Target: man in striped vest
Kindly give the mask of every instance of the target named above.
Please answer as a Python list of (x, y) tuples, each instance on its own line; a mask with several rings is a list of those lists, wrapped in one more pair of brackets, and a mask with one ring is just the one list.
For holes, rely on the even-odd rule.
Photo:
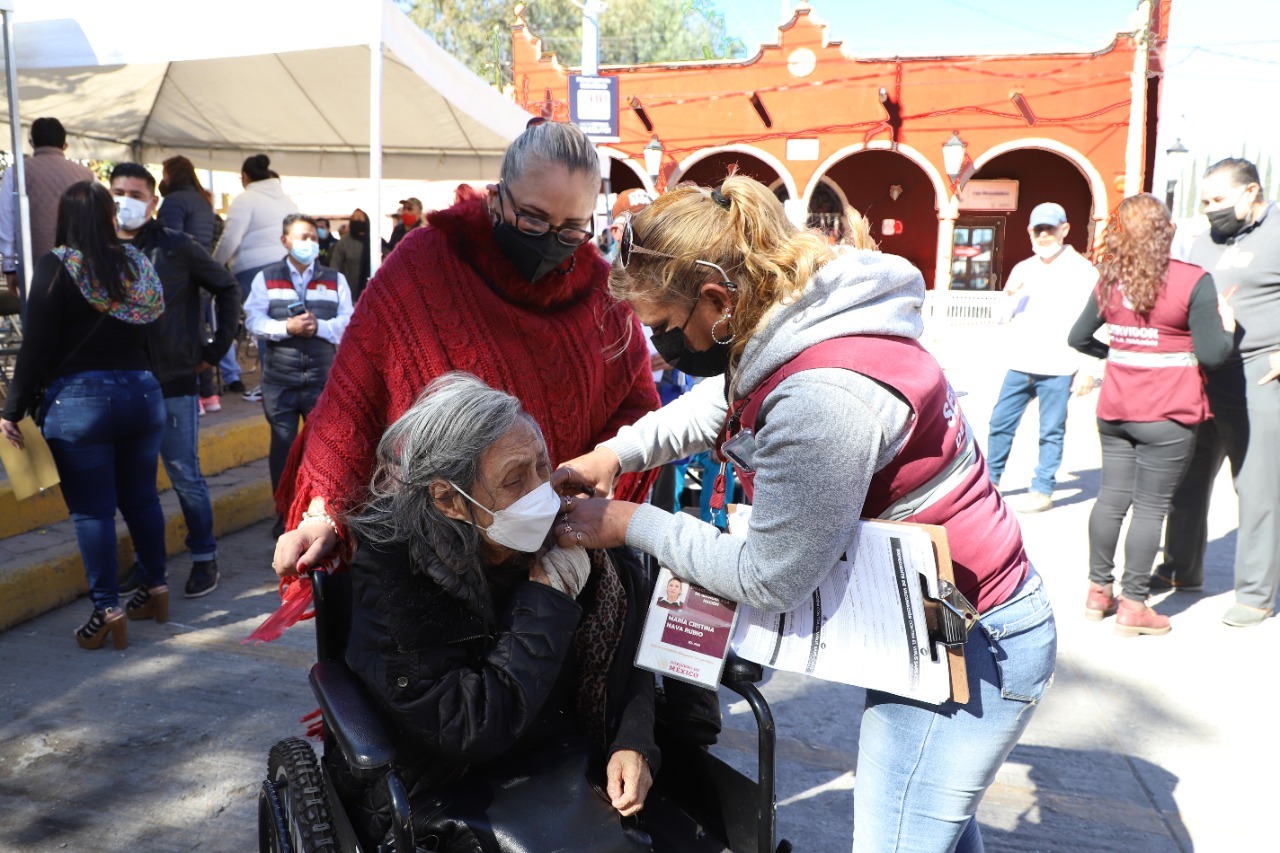
[(273, 492), (278, 486), (292, 444), (298, 433), (299, 419), (308, 417), (324, 387), (339, 344), (354, 310), (348, 283), (342, 274), (319, 263), (319, 235), (314, 219), (301, 214), (289, 214), (283, 221), (282, 243), (288, 254), (279, 262), (260, 271), (253, 281), (245, 307), (248, 332), (265, 339), (262, 372), (263, 409), (272, 430), (269, 463)]

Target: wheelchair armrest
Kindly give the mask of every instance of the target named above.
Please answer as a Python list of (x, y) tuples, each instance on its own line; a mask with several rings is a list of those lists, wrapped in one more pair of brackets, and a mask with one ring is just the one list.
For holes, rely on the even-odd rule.
[(327, 730), (331, 733), (353, 774), (359, 778), (380, 778), (392, 765), (396, 752), (375, 707), (367, 696), (363, 687), (341, 659), (317, 662), (311, 669), (310, 678), (314, 692), (319, 702)]
[(744, 660), (731, 653), (727, 659), (721, 677), (721, 683), (731, 688), (736, 684), (754, 684), (760, 682), (763, 678), (763, 666), (757, 663)]

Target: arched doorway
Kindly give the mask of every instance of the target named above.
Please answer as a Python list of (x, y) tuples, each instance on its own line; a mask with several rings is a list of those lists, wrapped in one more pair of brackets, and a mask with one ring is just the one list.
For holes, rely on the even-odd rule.
[(639, 173), (626, 162), (617, 158), (612, 158), (610, 166), (610, 193), (617, 194), (631, 189), (646, 188), (646, 183)]
[[(879, 242), (882, 251), (904, 257), (920, 270), (927, 288), (933, 289), (937, 264), (938, 220), (935, 188), (930, 176), (916, 163), (904, 155), (890, 150), (864, 149), (837, 161), (822, 176), (837, 188), (851, 206), (868, 219), (873, 238)], [(819, 182), (814, 188), (810, 203), (811, 212), (824, 184)]]
[(985, 162), (971, 178), (969, 182), (985, 180), (1017, 180), (1017, 209), (1002, 211), (982, 211), (966, 209), (962, 196), (956, 227), (958, 245), (962, 229), (990, 227), (997, 233), (994, 240), (992, 289), (1002, 289), (1014, 265), (1032, 255), (1028, 226), (1031, 209), (1042, 203), (1054, 202), (1064, 207), (1070, 227), (1066, 242), (1084, 255), (1090, 250), (1095, 201), (1089, 181), (1076, 164), (1059, 153), (1037, 148), (1020, 148), (1001, 153)]
[(726, 151), (715, 151), (700, 158), (680, 171), (673, 172), (669, 180), (671, 186), (685, 182), (692, 182), (702, 186), (717, 187), (728, 175), (731, 168), (736, 167), (737, 174), (755, 179), (766, 186), (770, 186), (783, 179), (778, 170), (761, 158), (741, 151)]

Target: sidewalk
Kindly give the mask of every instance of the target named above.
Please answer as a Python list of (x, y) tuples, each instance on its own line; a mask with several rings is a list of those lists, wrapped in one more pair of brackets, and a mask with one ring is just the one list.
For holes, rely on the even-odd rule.
[[(988, 851), (1107, 851), (1236, 853), (1277, 849), (1267, 818), (1276, 798), (1273, 691), (1274, 653), (1280, 649), (1280, 619), (1252, 629), (1230, 629), (1218, 621), (1231, 600), (1234, 498), (1225, 476), (1216, 483), (1205, 593), (1173, 593), (1156, 607), (1174, 618), (1174, 632), (1161, 638), (1120, 639), (1112, 633), (1113, 620), (1095, 623), (1083, 620), (1087, 519), (1098, 484), (1098, 458), (1091, 397), (1072, 403), (1058, 505), (1048, 513), (1021, 517), (1029, 553), (1044, 578), (1057, 612), (1060, 640), (1057, 679), (978, 812)], [(313, 631), (304, 623), (272, 645), (244, 646), (238, 642), (277, 604), (268, 522), (220, 539), (221, 586), (206, 599), (173, 599), (170, 624), (131, 623), (129, 649), (82, 652), (69, 635), (89, 613), (83, 599), (0, 635), (0, 850), (245, 851), (256, 847), (256, 794), (272, 742), (304, 731), (297, 719), (315, 707), (305, 676), (313, 657)], [(779, 832), (806, 853), (836, 853), (850, 849), (858, 719), (862, 690), (776, 673), (763, 686), (778, 724)], [(990, 328), (950, 336), (943, 357), (971, 425), (985, 446), (986, 421), (1003, 373)], [(755, 727), (745, 705), (722, 691), (726, 730), (716, 750), (746, 770), (755, 764)], [(1017, 439), (1004, 484), (1014, 494), (1029, 479), (1037, 448), (1034, 407)]]

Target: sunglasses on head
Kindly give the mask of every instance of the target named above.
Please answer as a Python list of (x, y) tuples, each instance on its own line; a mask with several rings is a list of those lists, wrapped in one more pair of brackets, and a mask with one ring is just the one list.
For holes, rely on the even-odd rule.
[[(671, 260), (680, 260), (675, 256), (670, 254), (644, 248), (635, 243), (634, 234), (631, 221), (631, 215), (627, 214), (619, 240), (618, 263), (623, 270), (627, 269), (633, 253), (658, 257)], [(723, 285), (730, 291), (736, 291), (736, 286), (730, 280), (723, 268), (716, 264), (705, 260), (695, 259), (694, 264), (715, 269), (721, 276)]]

